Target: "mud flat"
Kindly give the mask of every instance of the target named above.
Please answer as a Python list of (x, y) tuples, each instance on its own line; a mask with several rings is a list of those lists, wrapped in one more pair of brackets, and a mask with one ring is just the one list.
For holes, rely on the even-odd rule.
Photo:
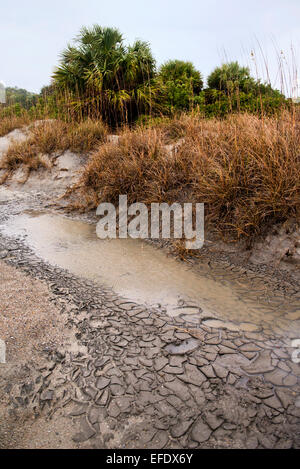
[[(234, 276), (225, 270), (214, 275), (214, 271), (208, 268), (200, 274), (196, 272), (187, 265), (174, 259), (161, 250), (157, 249), (138, 240), (128, 239), (102, 240), (97, 238), (95, 225), (81, 221), (69, 219), (61, 215), (38, 211), (28, 211), (20, 215), (13, 217), (0, 226), (2, 233), (8, 236), (24, 240), (37, 256), (52, 265), (65, 269), (75, 275), (109, 287), (116, 293), (132, 301), (158, 308), (171, 316), (179, 316), (189, 323), (198, 324), (202, 323), (211, 327), (236, 331), (255, 332), (261, 330), (283, 332), (288, 337), (300, 337), (300, 310), (297, 316), (299, 303), (283, 297), (276, 301), (267, 286), (255, 283), (255, 279), (241, 283), (240, 273)], [(292, 322), (288, 314), (294, 314)], [(255, 295), (248, 294), (254, 290)]]
[[(34, 203), (21, 196), (18, 206), (9, 198), (0, 205), (0, 251), (5, 263), (47, 286), (51, 302), (60, 313), (63, 323), (56, 321), (63, 340), (38, 352), (38, 357), (33, 362), (25, 358), (22, 367), (27, 366), (26, 378), (21, 376), (14, 382), (2, 372), (8, 365), (2, 365), (1, 391), (5, 390), (7, 411), (16, 422), (25, 414), (34, 420), (33, 439), (39, 427), (43, 447), (141, 448), (300, 448), (300, 387), (299, 364), (292, 360), (292, 340), (299, 337), (299, 295), (292, 289), (289, 295), (271, 289), (265, 284), (239, 270), (203, 268), (201, 275), (168, 257), (162, 252), (138, 242), (108, 243), (95, 239), (94, 226), (44, 211), (46, 201), (33, 197)], [(15, 426), (7, 428), (6, 442), (10, 439), (16, 447), (29, 447), (29, 443), (15, 434)], [(56, 424), (66, 429), (59, 441), (45, 437), (47, 430), (51, 435)], [(31, 426), (25, 418), (23, 430), (30, 430)]]
[[(17, 389), (22, 393), (22, 386), (28, 389), (32, 387), (32, 370), (30, 363), (41, 369), (49, 365), (47, 350), (56, 349), (67, 343), (71, 344), (74, 339), (71, 334), (66, 334), (64, 317), (51, 301), (47, 284), (41, 281), (26, 275), (18, 269), (0, 261), (0, 336), (6, 345), (5, 363), (0, 363), (0, 448), (26, 448), (31, 447), (42, 448), (51, 446), (57, 448), (65, 444), (69, 447), (76, 447), (69, 436), (72, 429), (71, 421), (60, 416), (55, 418), (55, 422), (35, 419), (35, 413), (25, 405), (21, 409), (15, 416), (11, 407), (10, 394)], [(5, 252), (1, 251), (0, 257), (5, 257)]]

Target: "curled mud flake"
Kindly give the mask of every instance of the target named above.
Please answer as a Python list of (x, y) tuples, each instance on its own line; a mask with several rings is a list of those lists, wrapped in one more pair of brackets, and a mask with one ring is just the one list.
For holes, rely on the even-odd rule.
[(192, 338), (184, 341), (178, 345), (172, 344), (166, 345), (165, 349), (169, 354), (174, 355), (180, 355), (188, 353), (193, 351), (197, 349), (200, 345), (200, 341), (196, 339)]

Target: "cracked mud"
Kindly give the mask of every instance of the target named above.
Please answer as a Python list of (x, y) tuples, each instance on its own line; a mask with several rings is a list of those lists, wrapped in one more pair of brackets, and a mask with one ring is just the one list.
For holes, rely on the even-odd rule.
[[(0, 393), (6, 397), (7, 412), (12, 423), (0, 437), (0, 447), (25, 446), (23, 435), (19, 440), (14, 432), (23, 416), (25, 430), (30, 427), (29, 420), (41, 426), (40, 434), (64, 427), (60, 447), (130, 448), (300, 448), (300, 386), (299, 365), (291, 360), (291, 340), (299, 337), (299, 293), (295, 284), (285, 291), (271, 291), (262, 278), (244, 269), (212, 265), (198, 275), (200, 286), (204, 276), (211, 285), (234, 289), (235, 302), (232, 317), (230, 313), (230, 302), (224, 302), (224, 312), (222, 316), (222, 302), (213, 304), (210, 300), (214, 295), (207, 288), (206, 295), (200, 293), (189, 302), (194, 291), (177, 288), (184, 298), (175, 297), (170, 311), (157, 296), (151, 305), (148, 296), (142, 301), (144, 291), (151, 291), (151, 286), (135, 288), (128, 293), (126, 279), (120, 292), (107, 282), (101, 283), (100, 278), (84, 278), (83, 271), (62, 262), (69, 243), (60, 245), (60, 254), (55, 258), (42, 253), (30, 240), (30, 230), (26, 232), (28, 239), (15, 229), (15, 236), (4, 231), (0, 236), (0, 257), (10, 266), (47, 285), (52, 304), (61, 316), (62, 341), (41, 346), (34, 361), (25, 356), (20, 363), (1, 365)], [(8, 197), (0, 204), (1, 224), (7, 227), (14, 218), (28, 210), (40, 210), (48, 204), (43, 198), (23, 194), (17, 203)], [(110, 270), (119, 272), (116, 258), (111, 261)], [(13, 367), (15, 379), (3, 371), (9, 366)], [(79, 269), (87, 269), (79, 256)], [(166, 261), (166, 284), (168, 284), (168, 261)]]

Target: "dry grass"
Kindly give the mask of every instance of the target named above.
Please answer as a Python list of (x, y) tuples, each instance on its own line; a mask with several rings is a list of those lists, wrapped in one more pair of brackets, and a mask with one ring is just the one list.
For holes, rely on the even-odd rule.
[(190, 161), (192, 193), (195, 199), (205, 201), (210, 219), (222, 234), (226, 234), (238, 238), (260, 232), (271, 223), (282, 222), (293, 216), (299, 216), (300, 202), (300, 161), (299, 146), (300, 128), (291, 115), (285, 115), (279, 120), (269, 118), (262, 120), (252, 115), (233, 116), (225, 121), (203, 121), (199, 133), (188, 132), (185, 144), (179, 150), (177, 157)]
[[(178, 121), (146, 130), (125, 131), (117, 144), (104, 144), (92, 156), (82, 176), (80, 197), (85, 197), (84, 204), (89, 207), (94, 207), (101, 201), (117, 202), (119, 194), (127, 194), (130, 202), (205, 202), (207, 219), (224, 236), (235, 239), (260, 233), (272, 223), (283, 222), (291, 217), (299, 217), (300, 201), (300, 154), (299, 147), (300, 127), (298, 121), (292, 113), (285, 113), (279, 119), (271, 118), (261, 119), (252, 115), (243, 114), (232, 116), (225, 120), (205, 120), (195, 116), (185, 116)], [(174, 133), (174, 128), (180, 137), (184, 136), (184, 143), (170, 156), (164, 145)]]
[(76, 153), (87, 153), (95, 149), (99, 143), (102, 143), (106, 137), (107, 131), (102, 121), (97, 121), (89, 120), (78, 123), (68, 123), (58, 120), (46, 120), (37, 124), (30, 129), (32, 133), (31, 138), (41, 153), (48, 154), (56, 152), (62, 152), (68, 149)]
[(76, 153), (87, 153), (95, 149), (99, 144), (103, 143), (106, 138), (107, 134), (107, 129), (105, 125), (100, 121), (87, 120), (75, 125), (71, 126), (67, 139), (70, 150)]
[(47, 165), (43, 159), (41, 153), (37, 153), (37, 150), (34, 144), (30, 140), (23, 142), (15, 142), (8, 150), (3, 159), (1, 163), (0, 169), (6, 169), (11, 172), (15, 171), (18, 167), (23, 166), (29, 171), (36, 170), (41, 167), (47, 167)]
[(175, 142), (184, 137), (186, 133), (187, 121), (191, 122), (190, 121), (190, 116), (183, 114), (179, 117), (172, 118), (164, 117), (158, 118), (148, 119), (145, 123), (137, 124), (136, 128), (141, 131), (149, 129), (155, 129), (160, 131), (163, 137), (164, 143), (169, 144)]
[(127, 194), (129, 203), (139, 201), (147, 203), (164, 201), (175, 189), (174, 197), (178, 189), (178, 185), (183, 184), (185, 179), (188, 175), (183, 176), (185, 169), (184, 164), (180, 164), (179, 172), (175, 165), (170, 162), (168, 153), (163, 143), (163, 136), (160, 130), (154, 129), (149, 129), (144, 131), (126, 131), (121, 135), (118, 144), (110, 143), (103, 145), (95, 152), (91, 156), (88, 164), (82, 175), (82, 184), (85, 191), (82, 195), (93, 201), (94, 206), (100, 201), (108, 201), (117, 202), (120, 194)]
[(26, 115), (19, 117), (15, 116), (0, 118), (0, 137), (7, 135), (10, 132), (16, 129), (22, 128), (24, 126), (29, 124), (30, 120), (28, 116)]
[(76, 153), (87, 153), (94, 149), (106, 138), (107, 130), (101, 121), (93, 121), (89, 120), (81, 123), (67, 123), (57, 120), (46, 120), (36, 122), (30, 126), (30, 137), (24, 142), (13, 142), (4, 156), (2, 160), (1, 167), (12, 171), (16, 169), (21, 165), (25, 166), (30, 170), (34, 170), (45, 165), (45, 160), (43, 160), (42, 155), (50, 155), (54, 153), (61, 153), (69, 149)]

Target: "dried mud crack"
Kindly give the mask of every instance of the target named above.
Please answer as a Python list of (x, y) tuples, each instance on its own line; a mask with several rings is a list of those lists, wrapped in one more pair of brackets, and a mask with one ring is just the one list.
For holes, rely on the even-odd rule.
[[(43, 321), (37, 325), (38, 334), (27, 342), (16, 334), (16, 344), (22, 344), (23, 353), (18, 355), (17, 347), (8, 346), (8, 363), (1, 364), (0, 393), (1, 422), (0, 447), (135, 448), (300, 448), (300, 389), (299, 366), (291, 360), (290, 343), (280, 336), (258, 332), (234, 331), (202, 324), (190, 324), (180, 317), (171, 317), (158, 310), (134, 303), (118, 296), (111, 290), (47, 264), (35, 256), (23, 242), (0, 236), (1, 269), (7, 279), (8, 273), (19, 281), (31, 283), (28, 292), (36, 291), (36, 300), (40, 307), (39, 314), (48, 316), (48, 327)], [(15, 301), (23, 293), (12, 289)]]

